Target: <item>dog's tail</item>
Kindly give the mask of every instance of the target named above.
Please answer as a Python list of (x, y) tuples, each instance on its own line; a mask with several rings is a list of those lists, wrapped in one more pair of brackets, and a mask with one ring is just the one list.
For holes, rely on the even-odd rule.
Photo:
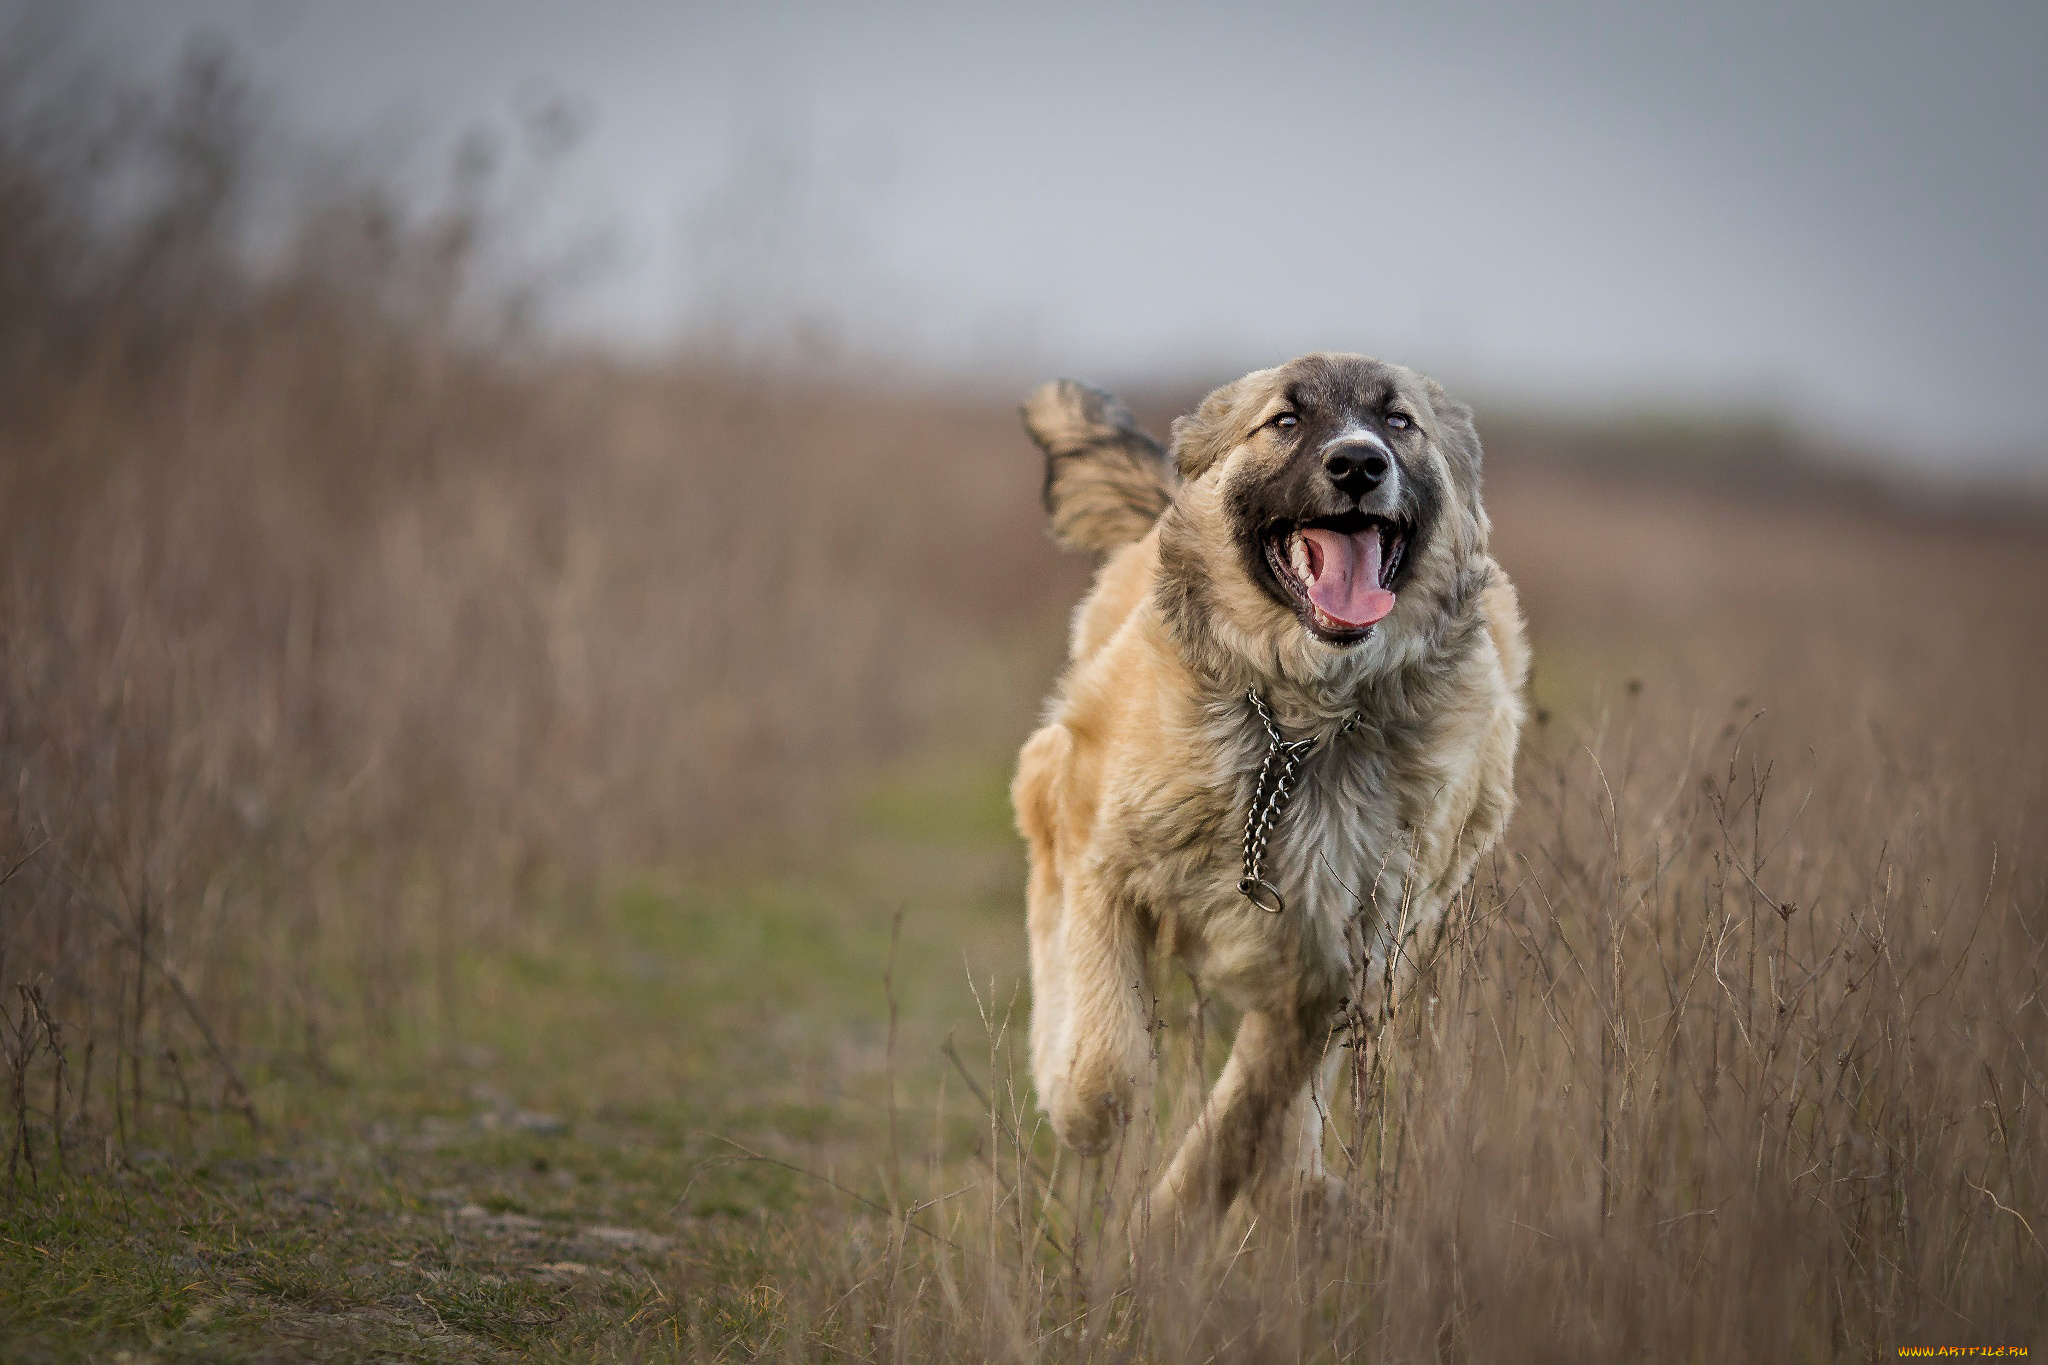
[(1163, 447), (1139, 429), (1128, 408), (1113, 395), (1071, 380), (1057, 380), (1039, 387), (1023, 404), (1024, 426), (1047, 456), (1043, 495), (1055, 540), (1069, 548), (1106, 552), (1142, 538), (1171, 502), (1177, 484)]

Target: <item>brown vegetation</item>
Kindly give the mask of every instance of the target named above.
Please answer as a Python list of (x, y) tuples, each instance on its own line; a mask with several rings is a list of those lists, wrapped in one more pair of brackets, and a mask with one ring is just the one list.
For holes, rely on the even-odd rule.
[[(2043, 557), (2033, 543), (1830, 514), (1628, 493), (1525, 471), (1500, 475), (1494, 500), (1503, 557), (1522, 576), (1547, 650), (1509, 848), (1476, 880), (1417, 989), (1334, 1097), (1333, 1161), (1349, 1175), (1353, 1207), (1320, 1245), (1241, 1224), (1223, 1245), (1165, 1265), (1128, 1259), (1092, 1171), (1050, 1171), (1028, 1098), (999, 1045), (980, 1179), (934, 1169), (931, 1193), (967, 1187), (885, 1246), (791, 1257), (793, 1289), (750, 1341), (882, 1341), (904, 1358), (1217, 1359), (1881, 1359), (1905, 1343), (2030, 1344), (2046, 1307), (2042, 971), (2048, 884), (2034, 835), (2047, 730), (2028, 682), (2044, 663)], [(1187, 1122), (1222, 1020), (1170, 984), (1159, 1005), (1166, 1131)]]
[[(459, 209), (415, 219), (369, 189), (305, 213), (282, 260), (256, 272), (232, 248), (237, 110), (231, 72), (200, 62), (147, 138), (163, 197), (115, 233), (92, 218), (89, 183), (10, 132), (0, 163), (0, 941), (14, 1184), (111, 1158), (178, 1111), (247, 1108), (251, 1067), (320, 1066), (336, 1034), (374, 1040), (457, 1007), (456, 955), (617, 868), (745, 859), (833, 810), (842, 779), (937, 742), (1014, 743), (1055, 663), (1083, 571), (1045, 543), (1033, 458), (1006, 405), (831, 377), (559, 354), (465, 311), (477, 222)], [(980, 1151), (941, 1146), (893, 1191), (918, 1212), (813, 1209), (785, 1227), (760, 1299), (736, 1314), (702, 1309), (735, 1293), (712, 1261), (678, 1261), (640, 1347), (911, 1359), (1877, 1358), (1904, 1342), (2026, 1342), (2048, 1316), (2048, 1003), (2042, 996), (2048, 874), (2036, 837), (2047, 769), (2048, 563), (2037, 532), (1832, 505), (1825, 480), (1763, 498), (1561, 473), (1501, 439), (1487, 453), (1497, 552), (1522, 587), (1538, 649), (1535, 706), (1508, 848), (1476, 882), (1428, 976), (1333, 1102), (1333, 1160), (1353, 1181), (1351, 1221), (1319, 1247), (1249, 1229), (1219, 1256), (1166, 1276), (1102, 1233), (1091, 1173), (1055, 1168), (994, 1013)], [(1165, 1071), (1186, 1081), (1227, 1023), (1170, 989), (1161, 1014)]]
[(247, 1038), (318, 1037), (359, 1001), (372, 1031), (389, 1027), (406, 960), (500, 926), (521, 900), (606, 867), (694, 858), (829, 809), (835, 777), (957, 719), (1017, 711), (1001, 673), (976, 673), (974, 706), (950, 695), (959, 684), (902, 667), (906, 654), (967, 658), (1060, 593), (1016, 568), (1038, 550), (1033, 471), (1014, 456), (1011, 417), (784, 373), (736, 373), (701, 363), (634, 369), (537, 350), (464, 312), (471, 251), (488, 226), (459, 209), (415, 222), (373, 186), (306, 214), (282, 263), (254, 275), (232, 255), (244, 101), (219, 58), (201, 57), (138, 149), (166, 185), (160, 205), (113, 235), (89, 221), (92, 181), (14, 146), (0, 222), (8, 299), (0, 314), (1, 765), (5, 766), (6, 984), (38, 981), (78, 1043), (104, 1032), (94, 1085), (72, 1076), (80, 1122), (124, 1124), (115, 1055), (144, 1099), (171, 1086), (141, 1077), (173, 1055), (204, 1070)]

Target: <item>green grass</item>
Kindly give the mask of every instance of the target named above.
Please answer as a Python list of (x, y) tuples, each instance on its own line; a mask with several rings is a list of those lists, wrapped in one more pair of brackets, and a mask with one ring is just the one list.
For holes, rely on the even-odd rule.
[[(929, 1151), (947, 1068), (938, 1048), (949, 1033), (981, 1035), (971, 969), (983, 994), (1015, 1001), (1022, 969), (1021, 862), (1001, 799), (1007, 766), (992, 759), (894, 772), (859, 797), (845, 826), (809, 843), (801, 870), (706, 879), (651, 871), (626, 876), (584, 902), (535, 908), (513, 940), (464, 955), (440, 1018), (409, 1018), (387, 1036), (334, 1039), (324, 1069), (278, 1063), (253, 1077), (266, 1127), (254, 1135), (229, 1113), (177, 1120), (120, 1155), (74, 1146), (61, 1173), (45, 1147), (38, 1181), (20, 1180), (0, 1208), (0, 1357), (10, 1361), (94, 1359), (600, 1359), (694, 1351), (681, 1323), (741, 1347), (774, 1315), (773, 1267), (794, 1257), (797, 1220), (821, 1201), (887, 1200), (890, 978), (901, 1017), (894, 1068), (903, 1118)], [(974, 1134), (966, 1110), (939, 1117), (937, 1141), (966, 1148)]]

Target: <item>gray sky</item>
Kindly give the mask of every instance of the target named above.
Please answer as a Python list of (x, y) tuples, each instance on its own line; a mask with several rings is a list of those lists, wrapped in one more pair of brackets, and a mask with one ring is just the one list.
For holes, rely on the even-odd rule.
[(745, 334), (808, 316), (855, 346), (918, 364), (1130, 380), (1238, 370), (1318, 347), (1366, 350), (1429, 368), (1457, 388), (1569, 407), (1681, 402), (1776, 407), (1830, 433), (1972, 464), (2048, 457), (2048, 5), (2033, 3), (1404, 4), (1392, 5), (731, 4), (251, 0), (120, 0), (102, 6), (94, 27), (145, 63), (165, 63), (199, 23), (232, 36), (293, 121), (314, 132), (355, 134), (399, 115), (437, 136), (506, 111), (537, 82), (573, 95), (594, 122), (556, 191), (564, 223), (614, 225), (614, 260), (575, 301), (575, 325), (644, 342), (713, 317)]

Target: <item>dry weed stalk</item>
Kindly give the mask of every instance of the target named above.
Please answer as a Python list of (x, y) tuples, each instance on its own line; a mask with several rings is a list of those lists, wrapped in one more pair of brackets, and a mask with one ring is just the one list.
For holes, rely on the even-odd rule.
[[(163, 211), (111, 239), (81, 213), (75, 171), (0, 133), (0, 995), (17, 1179), (38, 1179), (89, 1148), (255, 1113), (267, 1075), (345, 1076), (412, 1019), (450, 1016), (461, 952), (524, 931), (531, 906), (573, 899), (601, 869), (698, 856), (830, 806), (837, 779), (931, 731), (1022, 734), (1080, 570), (1047, 570), (1030, 460), (1006, 413), (903, 391), (545, 353), (516, 331), (479, 333), (462, 315), (469, 209), (414, 220), (370, 189), (318, 208), (276, 272), (252, 274), (231, 251), (238, 101), (219, 68), (196, 69), (173, 101)], [(2048, 671), (2048, 574), (2038, 548), (1987, 533), (1819, 505), (1737, 507), (1518, 470), (1511, 441), (1489, 450), (1496, 544), (1534, 611), (1541, 699), (1559, 717), (1531, 731), (1513, 834), (1429, 945), (1405, 1000), (1355, 999), (1372, 1037), (1327, 1105), (1352, 1207), (1318, 1239), (1241, 1220), (1217, 1245), (1132, 1257), (1109, 1193), (1132, 1178), (1055, 1152), (1014, 1063), (1020, 1006), (983, 987), (987, 1063), (959, 1066), (981, 1104), (965, 1151), (946, 1111), (923, 1165), (893, 1123), (887, 1201), (798, 1216), (761, 1249), (773, 1275), (684, 1266), (647, 1322), (650, 1350), (903, 1360), (1877, 1358), (1902, 1341), (2019, 1340), (2048, 1317), (2046, 870), (2033, 838), (2048, 750), (2034, 681)], [(1160, 1009), (1160, 1130), (1190, 1122), (1221, 1021), (1212, 1002), (1169, 992)], [(998, 649), (1018, 634), (1046, 643), (1030, 668)], [(1651, 681), (1603, 698), (1622, 658)]]
[[(1009, 572), (1042, 549), (1007, 413), (968, 414), (914, 394), (694, 362), (633, 365), (541, 347), (480, 281), (496, 233), (476, 159), (458, 160), (444, 200), (421, 207), (347, 174), (301, 211), (288, 251), (259, 266), (242, 250), (258, 107), (225, 52), (200, 47), (170, 90), (122, 97), (115, 121), (87, 94), (29, 108), (20, 82), (0, 94), (0, 992), (34, 985), (71, 1051), (23, 1053), (25, 1067), (72, 1066), (71, 1136), (109, 1132), (126, 1148), (155, 1130), (257, 1120), (266, 1077), (342, 1077), (394, 1042), (407, 1021), (453, 1019), (462, 954), (529, 929), (531, 907), (578, 905), (604, 870), (726, 856), (838, 806), (842, 780), (926, 735), (1021, 710), (1030, 682), (979, 663), (1018, 618), (1052, 611), (1062, 587)], [(990, 677), (973, 702), (899, 660), (949, 650)], [(110, 177), (163, 192), (118, 222), (101, 212)]]
[[(1744, 713), (1711, 750), (1674, 711), (1637, 698), (1583, 729), (1545, 727), (1525, 769), (1526, 806), (1511, 845), (1471, 886), (1348, 1072), (1352, 1103), (1329, 1104), (1351, 1203), (1335, 1226), (1276, 1229), (1245, 1210), (1217, 1241), (1165, 1251), (1101, 1198), (1116, 1173), (1075, 1164), (1052, 1148), (1017, 1070), (1013, 1011), (988, 1009), (985, 1076), (951, 1053), (983, 1113), (971, 1160), (934, 1146), (919, 1212), (941, 1216), (924, 1240), (818, 1239), (816, 1214), (780, 1266), (773, 1312), (734, 1315), (717, 1285), (682, 1278), (673, 1295), (698, 1347), (885, 1360), (1159, 1360), (1887, 1358), (1902, 1341), (2025, 1341), (2048, 1303), (2044, 1142), (2043, 869), (1993, 851), (1970, 801), (1930, 772), (1872, 791), (1856, 757), (1831, 767), (1773, 747), (1773, 727)], [(1161, 1139), (1190, 1120), (1209, 1070), (1201, 1004), (1162, 1011)]]

